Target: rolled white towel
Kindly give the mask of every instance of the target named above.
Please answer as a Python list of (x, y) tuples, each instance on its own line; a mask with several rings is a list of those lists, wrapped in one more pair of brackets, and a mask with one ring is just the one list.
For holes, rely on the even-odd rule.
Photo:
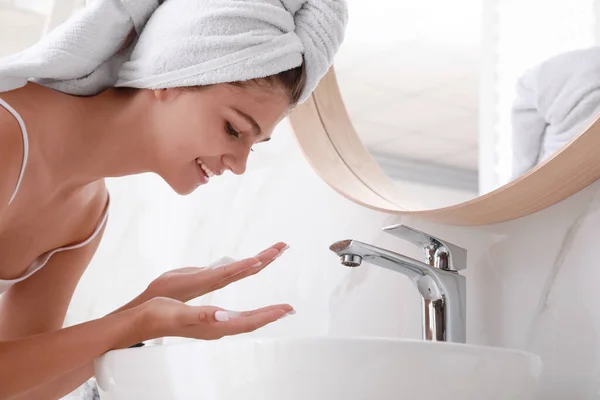
[(589, 125), (600, 116), (600, 46), (564, 53), (549, 59), (535, 68), (528, 71), (520, 78), (517, 88), (517, 97), (513, 105), (512, 120), (513, 178), (517, 178), (558, 151), (571, 140), (584, 132)]
[(116, 0), (96, 0), (91, 2), (79, 12), (53, 30), (32, 46), (18, 53), (0, 59), (0, 92), (9, 91), (23, 86), (30, 80), (63, 92), (76, 95), (94, 95), (115, 84), (118, 76), (118, 71), (127, 57), (127, 51), (119, 51), (134, 28), (134, 21), (138, 21), (139, 33), (143, 27), (140, 21), (148, 18), (158, 5), (157, 0), (139, 0), (140, 7), (128, 9), (124, 6), (132, 2)]
[[(161, 4), (156, 0), (94, 0), (81, 12), (59, 27), (34, 46), (21, 53), (0, 60), (0, 92), (22, 86), (29, 80), (71, 94), (92, 95), (112, 86), (143, 88), (149, 89), (186, 86), (194, 86), (247, 80), (276, 74), (300, 66), (304, 60), (307, 78), (300, 102), (307, 99), (330, 67), (344, 37), (348, 14), (346, 0), (166, 0)], [(138, 35), (132, 44), (122, 49), (127, 37), (134, 28)]]

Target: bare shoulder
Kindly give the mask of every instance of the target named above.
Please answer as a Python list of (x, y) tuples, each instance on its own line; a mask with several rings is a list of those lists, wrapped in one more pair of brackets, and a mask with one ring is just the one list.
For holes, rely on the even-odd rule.
[(48, 261), (47, 265), (27, 279), (18, 283), (12, 287), (0, 297), (0, 340), (8, 340), (60, 329), (63, 325), (67, 311), (75, 290), (81, 278), (95, 254), (101, 241), (106, 225), (101, 223), (107, 207), (108, 195), (104, 182), (95, 182), (87, 187), (81, 200), (80, 235), (80, 241), (89, 238), (92, 233), (97, 233), (86, 245), (72, 250), (57, 253)]
[(86, 191), (88, 193), (82, 193), (82, 198), (81, 209), (82, 209), (80, 226), (82, 227), (81, 235), (82, 234), (81, 240), (86, 239), (96, 231), (108, 212), (109, 200), (109, 195), (104, 181), (102, 180), (89, 184)]
[(85, 246), (75, 249), (58, 253), (53, 256), (44, 267), (27, 279), (18, 283), (12, 287), (0, 297), (0, 340), (9, 340), (57, 330), (63, 327), (67, 311), (76, 288), (81, 278), (93, 257), (100, 243), (105, 228), (103, 225), (97, 235)]
[(23, 159), (23, 138), (20, 126), (14, 116), (3, 107), (0, 106), (0, 216), (7, 205), (15, 189), (22, 165)]

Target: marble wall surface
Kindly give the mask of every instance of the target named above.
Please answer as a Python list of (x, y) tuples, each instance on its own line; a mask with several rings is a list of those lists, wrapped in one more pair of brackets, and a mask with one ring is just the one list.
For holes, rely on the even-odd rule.
[(367, 264), (355, 269), (344, 268), (327, 246), (338, 240), (352, 238), (419, 258), (423, 255), (419, 249), (381, 231), (380, 227), (401, 222), (468, 249), (468, 268), (464, 273), (468, 283), (468, 342), (527, 350), (540, 355), (546, 365), (539, 399), (600, 399), (600, 310), (596, 305), (600, 284), (599, 238), (600, 210), (600, 182), (548, 209), (520, 219), (490, 226), (474, 227), (444, 226), (420, 220), (383, 214), (359, 206), (342, 197), (319, 179), (288, 136), (270, 162), (271, 167), (256, 170), (243, 179), (232, 177), (185, 198), (169, 197), (167, 188), (149, 194), (139, 177), (111, 184), (113, 199), (111, 219), (104, 242), (77, 290), (67, 322), (72, 323), (103, 315), (134, 296), (158, 273), (184, 265), (201, 265), (221, 256), (245, 257), (280, 239), (292, 246), (285, 255), (261, 274), (198, 300), (196, 304), (213, 304), (232, 309), (247, 309), (280, 302), (289, 302), (296, 307), (298, 314), (252, 334), (260, 336), (304, 336), (311, 335), (376, 336), (420, 338), (420, 298), (414, 287), (404, 276)]

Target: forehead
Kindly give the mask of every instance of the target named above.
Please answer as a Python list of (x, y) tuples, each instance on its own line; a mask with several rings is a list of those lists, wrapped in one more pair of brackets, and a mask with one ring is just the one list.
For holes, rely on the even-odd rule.
[(270, 125), (276, 123), (288, 114), (290, 110), (289, 98), (283, 89), (264, 84), (251, 82), (252, 83), (234, 84), (227, 84), (224, 89), (230, 93), (228, 100), (229, 105), (240, 110), (256, 119), (259, 124), (263, 124)]
[(265, 83), (259, 83), (252, 81), (248, 82), (231, 84), (223, 84), (224, 88), (229, 91), (238, 98), (242, 98), (246, 101), (251, 101), (254, 103), (258, 103), (274, 105), (284, 105), (289, 107), (289, 100), (285, 92), (282, 88)]

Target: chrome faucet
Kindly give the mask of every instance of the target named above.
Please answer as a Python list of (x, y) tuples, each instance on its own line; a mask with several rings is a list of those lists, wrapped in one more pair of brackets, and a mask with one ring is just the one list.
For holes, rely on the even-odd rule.
[(457, 272), (466, 268), (467, 250), (404, 225), (394, 225), (383, 228), (383, 231), (408, 241), (422, 248), (425, 252), (425, 263), (403, 255), (354, 240), (344, 240), (333, 243), (329, 248), (341, 258), (341, 264), (350, 267), (358, 267), (364, 261), (405, 275), (411, 279), (416, 286), (422, 297), (422, 327), (424, 340), (466, 343), (466, 279)]

